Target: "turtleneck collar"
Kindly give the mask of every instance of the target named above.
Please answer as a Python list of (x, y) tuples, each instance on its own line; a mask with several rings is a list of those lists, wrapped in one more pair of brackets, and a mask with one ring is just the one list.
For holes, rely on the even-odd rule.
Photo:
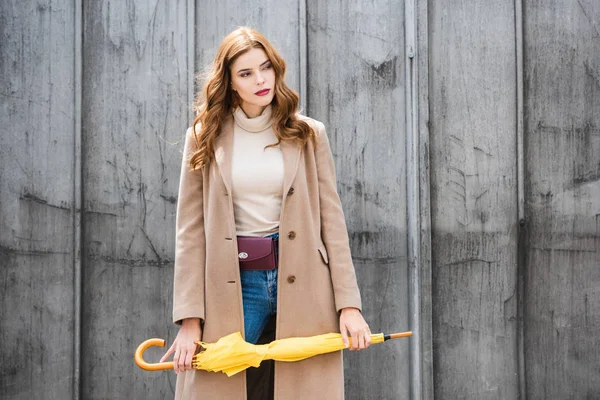
[(254, 118), (248, 118), (241, 107), (236, 108), (233, 114), (234, 119), (238, 126), (245, 130), (249, 132), (256, 133), (264, 131), (272, 126), (272, 106), (268, 105), (263, 111), (261, 115)]

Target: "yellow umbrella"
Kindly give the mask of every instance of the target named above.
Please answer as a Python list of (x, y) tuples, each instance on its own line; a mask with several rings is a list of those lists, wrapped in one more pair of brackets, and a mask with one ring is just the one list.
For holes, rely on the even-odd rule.
[[(250, 367), (258, 367), (263, 360), (272, 360), (290, 362), (298, 361), (318, 355), (338, 351), (346, 348), (339, 333), (331, 333), (309, 337), (279, 339), (265, 345), (254, 345), (244, 341), (240, 333), (236, 332), (223, 337), (214, 343), (196, 342), (201, 348), (200, 352), (193, 357), (192, 363), (193, 369), (227, 373), (228, 377), (234, 375)], [(147, 340), (139, 345), (135, 353), (135, 361), (140, 368), (151, 371), (173, 369), (173, 362), (156, 363), (151, 364), (144, 361), (143, 354), (146, 349), (152, 346), (165, 346), (165, 340), (156, 338)], [(386, 335), (382, 333), (371, 335), (371, 344), (381, 343), (385, 340), (413, 336), (411, 331)]]

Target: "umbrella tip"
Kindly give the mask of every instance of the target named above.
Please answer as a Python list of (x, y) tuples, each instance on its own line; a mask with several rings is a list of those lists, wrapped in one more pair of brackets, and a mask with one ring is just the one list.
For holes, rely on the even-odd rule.
[(404, 337), (408, 337), (412, 336), (412, 331), (409, 331), (405, 332), (401, 332), (397, 333), (389, 334), (384, 335), (384, 341), (391, 339), (401, 338)]

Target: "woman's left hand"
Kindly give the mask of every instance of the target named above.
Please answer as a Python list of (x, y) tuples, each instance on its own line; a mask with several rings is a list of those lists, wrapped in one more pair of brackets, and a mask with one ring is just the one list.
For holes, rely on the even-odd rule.
[[(341, 310), (340, 321), (340, 330), (344, 344), (351, 350), (362, 350), (367, 348), (371, 343), (371, 332), (359, 309), (353, 308), (345, 308)], [(350, 344), (348, 338), (349, 334), (351, 338), (351, 342)]]

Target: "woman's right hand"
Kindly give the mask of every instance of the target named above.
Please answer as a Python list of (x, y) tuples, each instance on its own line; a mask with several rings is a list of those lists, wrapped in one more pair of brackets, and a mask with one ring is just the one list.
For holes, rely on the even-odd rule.
[(172, 345), (159, 362), (164, 362), (170, 355), (174, 353), (173, 361), (175, 373), (183, 372), (192, 369), (192, 358), (196, 352), (197, 346), (195, 342), (200, 340), (201, 335), (200, 320), (199, 318), (188, 318), (183, 320), (178, 333)]

